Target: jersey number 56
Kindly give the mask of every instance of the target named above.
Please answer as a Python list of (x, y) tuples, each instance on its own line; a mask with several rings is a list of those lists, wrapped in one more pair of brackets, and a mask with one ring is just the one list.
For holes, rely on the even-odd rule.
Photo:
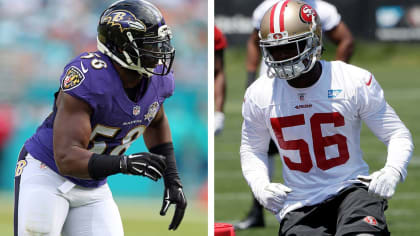
[[(339, 112), (335, 112), (331, 113), (314, 113), (310, 119), (311, 131), (316, 162), (317, 167), (323, 170), (326, 170), (342, 164), (346, 163), (349, 158), (349, 154), (345, 136), (338, 134), (322, 137), (321, 124), (325, 124), (330, 123), (334, 124), (334, 127), (344, 126), (345, 122), (344, 118)], [(285, 164), (287, 165), (289, 169), (305, 172), (309, 172), (313, 166), (310, 155), (308, 143), (304, 139), (292, 140), (285, 140), (283, 135), (282, 128), (304, 125), (305, 121), (303, 114), (290, 116), (273, 118), (270, 119), (272, 126), (280, 147), (285, 150), (298, 150), (302, 161), (299, 163), (291, 161), (289, 157), (283, 156)], [(337, 157), (326, 159), (325, 147), (335, 144), (337, 144), (339, 156)]]

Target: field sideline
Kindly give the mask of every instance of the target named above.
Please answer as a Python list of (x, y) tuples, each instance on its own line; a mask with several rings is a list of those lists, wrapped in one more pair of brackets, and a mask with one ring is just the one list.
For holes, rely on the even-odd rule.
[[(225, 128), (222, 134), (215, 139), (215, 222), (227, 222), (232, 223), (244, 217), (248, 210), (251, 203), (251, 194), (240, 170), (239, 150), (240, 140), (240, 130), (242, 121), (241, 112), (246, 77), (245, 64), (245, 48), (229, 48), (226, 53), (225, 62), (228, 86), (227, 93), (227, 101), (225, 107)], [(351, 63), (372, 71), (384, 90), (387, 101), (397, 112), (400, 117), (412, 133), (415, 146), (420, 145), (417, 135), (420, 131), (418, 104), (420, 100), (420, 82), (418, 78), (420, 74), (420, 44), (386, 44), (358, 42)], [(387, 219), (392, 235), (411, 236), (420, 235), (420, 226), (418, 222), (420, 215), (420, 151), (415, 150), (409, 167), (407, 181), (399, 184), (394, 198), (389, 201), (389, 208), (386, 212)], [(361, 143), (365, 158), (373, 171), (382, 168), (385, 162), (386, 154), (386, 147), (364, 125), (361, 135)], [(278, 229), (278, 222), (267, 210), (265, 213), (267, 228), (235, 232), (237, 236), (257, 235), (277, 235)], [(323, 59), (332, 60), (334, 48), (327, 44), (327, 49)], [(281, 181), (281, 161), (276, 159), (277, 172), (274, 180)]]

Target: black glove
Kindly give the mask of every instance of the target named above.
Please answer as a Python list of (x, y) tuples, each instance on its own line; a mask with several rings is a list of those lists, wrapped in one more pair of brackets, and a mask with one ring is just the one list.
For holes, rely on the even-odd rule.
[(180, 224), (184, 216), (185, 211), (187, 204), (187, 202), (181, 184), (176, 182), (171, 182), (173, 183), (165, 183), (165, 186), (163, 202), (162, 207), (160, 213), (160, 215), (164, 216), (169, 208), (170, 204), (175, 204), (176, 206), (174, 215), (168, 229), (171, 230), (176, 230), (177, 228)]
[(165, 157), (161, 155), (145, 152), (137, 153), (129, 155), (125, 155), (121, 157), (120, 162), (120, 168), (122, 173), (129, 174), (145, 176), (155, 181), (156, 181), (162, 177), (164, 172), (166, 168)]

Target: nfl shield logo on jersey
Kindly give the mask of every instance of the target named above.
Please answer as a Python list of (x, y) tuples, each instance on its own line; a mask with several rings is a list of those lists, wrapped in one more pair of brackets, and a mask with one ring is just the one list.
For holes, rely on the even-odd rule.
[(299, 99), (300, 101), (304, 101), (305, 95), (305, 93), (298, 93)]
[(140, 106), (137, 105), (133, 107), (133, 115), (137, 116), (138, 115), (140, 114)]

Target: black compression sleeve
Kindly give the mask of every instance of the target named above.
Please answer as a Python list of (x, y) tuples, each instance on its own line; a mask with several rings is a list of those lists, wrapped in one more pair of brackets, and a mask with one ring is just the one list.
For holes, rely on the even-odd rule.
[(178, 173), (176, 165), (176, 159), (175, 159), (173, 143), (172, 142), (168, 143), (160, 144), (149, 149), (150, 152), (156, 154), (162, 155), (166, 157), (166, 166), (167, 166), (164, 174), (164, 178), (165, 184), (170, 183), (179, 185), (179, 187), (183, 187), (182, 186)]
[(121, 156), (102, 155), (94, 153), (91, 157), (88, 164), (88, 172), (92, 179), (96, 180), (103, 179), (108, 176), (122, 172), (121, 171), (120, 166), (120, 162)]

